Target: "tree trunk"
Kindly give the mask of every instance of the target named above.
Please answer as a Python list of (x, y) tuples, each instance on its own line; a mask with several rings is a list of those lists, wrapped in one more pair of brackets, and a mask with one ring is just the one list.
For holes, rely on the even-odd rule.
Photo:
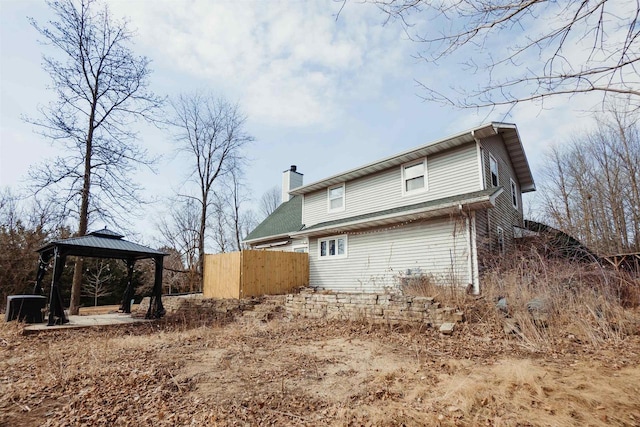
[(198, 252), (198, 268), (199, 286), (199, 290), (202, 291), (204, 272), (205, 243), (206, 222), (207, 216), (207, 202), (206, 195), (202, 203), (201, 218), (200, 227), (199, 231)]
[[(79, 221), (78, 236), (82, 236), (86, 235), (88, 227), (88, 220), (89, 202), (91, 182), (91, 166), (92, 146), (93, 126), (94, 114), (92, 108), (92, 113), (90, 117), (90, 127), (86, 142), (86, 149), (84, 171), (82, 194)], [(71, 315), (78, 315), (80, 302), (83, 264), (82, 258), (77, 258), (75, 265), (71, 293), (70, 307), (69, 311)]]

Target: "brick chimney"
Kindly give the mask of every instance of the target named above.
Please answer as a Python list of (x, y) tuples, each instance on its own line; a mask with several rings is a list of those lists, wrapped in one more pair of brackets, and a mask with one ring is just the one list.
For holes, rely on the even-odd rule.
[(282, 203), (289, 201), (291, 197), (288, 192), (303, 185), (303, 174), (297, 172), (297, 169), (296, 165), (291, 165), (290, 169), (283, 171), (282, 184)]

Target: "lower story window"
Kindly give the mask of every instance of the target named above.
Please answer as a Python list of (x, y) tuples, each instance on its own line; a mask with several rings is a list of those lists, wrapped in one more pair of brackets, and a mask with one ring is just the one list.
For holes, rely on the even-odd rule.
[(343, 236), (337, 236), (326, 238), (320, 239), (318, 240), (319, 250), (319, 258), (340, 257), (345, 257), (347, 254), (347, 236), (345, 235)]

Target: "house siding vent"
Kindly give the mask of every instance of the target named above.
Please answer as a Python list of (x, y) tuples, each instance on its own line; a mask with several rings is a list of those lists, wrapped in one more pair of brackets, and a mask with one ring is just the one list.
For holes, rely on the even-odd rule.
[(303, 174), (297, 172), (297, 165), (291, 165), (290, 169), (283, 171), (282, 184), (282, 203), (289, 201), (292, 198), (289, 194), (290, 191), (303, 185)]

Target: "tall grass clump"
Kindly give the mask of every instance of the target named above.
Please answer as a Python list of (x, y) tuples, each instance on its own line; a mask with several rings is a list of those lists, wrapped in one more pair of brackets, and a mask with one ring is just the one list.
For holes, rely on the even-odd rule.
[(423, 296), (432, 297), (444, 306), (457, 307), (461, 307), (468, 303), (467, 295), (468, 289), (460, 284), (457, 280), (440, 280), (432, 274), (421, 274), (403, 280), (400, 287), (402, 294), (409, 296)]
[(619, 342), (629, 335), (638, 333), (638, 306), (640, 302), (640, 281), (629, 273), (619, 272), (596, 260), (590, 262), (565, 258), (550, 257), (540, 252), (537, 247), (533, 246), (525, 250), (519, 250), (499, 259), (483, 272), (482, 294), (486, 302), (486, 306), (496, 320), (512, 319), (509, 324), (515, 327), (513, 332), (534, 346), (554, 343), (556, 339), (567, 338), (597, 347), (606, 342)]
[(617, 271), (607, 264), (592, 257), (589, 261), (586, 257), (572, 259), (544, 252), (544, 247), (533, 245), (525, 249), (514, 250), (508, 255), (497, 257), (484, 262), (485, 267), (481, 274), (481, 295), (471, 295), (468, 288), (457, 282), (446, 284), (431, 275), (423, 275), (406, 280), (401, 287), (405, 295), (433, 296), (441, 305), (462, 309), (468, 322), (481, 327), (473, 329), (503, 333), (517, 337), (533, 349), (547, 349), (567, 340), (598, 347), (607, 342), (620, 342), (630, 335), (640, 334), (640, 278), (630, 273)]

